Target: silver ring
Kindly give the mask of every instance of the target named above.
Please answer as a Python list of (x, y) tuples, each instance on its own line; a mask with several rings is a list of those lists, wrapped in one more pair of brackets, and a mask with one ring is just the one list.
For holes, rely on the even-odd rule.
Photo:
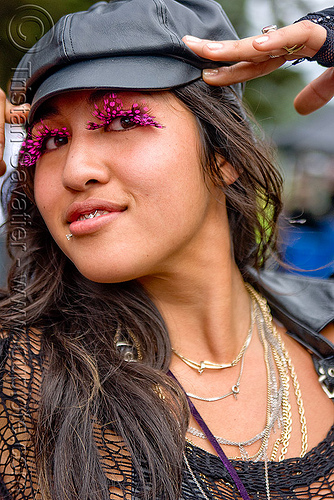
[(270, 25), (263, 27), (261, 31), (262, 31), (262, 34), (266, 34), (270, 32), (278, 30), (277, 29), (277, 25)]

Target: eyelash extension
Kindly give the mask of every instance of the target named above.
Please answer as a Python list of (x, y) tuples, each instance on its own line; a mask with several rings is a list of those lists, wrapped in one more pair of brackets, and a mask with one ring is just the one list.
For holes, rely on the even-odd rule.
[[(127, 117), (140, 126), (153, 126), (157, 128), (163, 128), (163, 126), (156, 121), (155, 117), (148, 115), (148, 108), (141, 106), (137, 103), (133, 104), (130, 110), (123, 110), (123, 101), (115, 94), (111, 94), (104, 98), (103, 112), (100, 110), (97, 104), (94, 105), (95, 109), (92, 113), (101, 123), (91, 122), (87, 122), (87, 130), (94, 130), (107, 126), (114, 120), (119, 117)], [(43, 145), (46, 139), (57, 136), (60, 137), (70, 137), (67, 127), (51, 129), (41, 120), (42, 128), (38, 130), (38, 134), (32, 133), (32, 128), (28, 128), (26, 138), (21, 147), (19, 155), (19, 165), (22, 167), (29, 167), (35, 164), (38, 159), (43, 155)]]
[(94, 130), (107, 126), (114, 120), (119, 117), (127, 117), (140, 126), (153, 126), (157, 128), (163, 128), (163, 126), (156, 121), (155, 117), (148, 115), (148, 109), (146, 106), (142, 107), (137, 103), (133, 104), (130, 110), (123, 110), (123, 102), (116, 94), (112, 93), (104, 98), (103, 106), (103, 110), (101, 111), (98, 105), (94, 104), (95, 109), (92, 114), (100, 121), (100, 123), (92, 122), (87, 122), (87, 130)]
[(43, 145), (45, 142), (45, 140), (51, 137), (70, 137), (67, 127), (51, 129), (41, 120), (42, 128), (38, 130), (38, 134), (34, 134), (31, 127), (27, 129), (27, 134), (25, 140), (22, 144), (19, 154), (19, 165), (22, 167), (28, 167), (34, 165), (38, 159), (42, 156), (43, 152)]

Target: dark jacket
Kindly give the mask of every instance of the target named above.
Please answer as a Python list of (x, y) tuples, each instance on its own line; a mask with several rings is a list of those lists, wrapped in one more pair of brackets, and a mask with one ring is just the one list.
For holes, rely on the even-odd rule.
[(259, 274), (252, 270), (253, 284), (266, 298), (271, 309), (273, 316), (287, 328), (288, 334), (311, 352), (316, 370), (319, 376), (319, 381), (327, 395), (334, 400), (334, 344), (320, 333), (326, 326), (334, 322), (334, 279), (325, 280), (303, 277), (299, 275), (270, 271), (264, 271)]

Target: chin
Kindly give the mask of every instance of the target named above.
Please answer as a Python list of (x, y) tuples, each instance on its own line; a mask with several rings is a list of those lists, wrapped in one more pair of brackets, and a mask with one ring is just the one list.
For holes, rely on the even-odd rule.
[(133, 280), (139, 277), (137, 274), (129, 272), (128, 270), (122, 270), (115, 268), (111, 269), (107, 269), (101, 264), (100, 266), (87, 269), (86, 266), (76, 266), (78, 270), (84, 277), (93, 282), (100, 283), (119, 283)]

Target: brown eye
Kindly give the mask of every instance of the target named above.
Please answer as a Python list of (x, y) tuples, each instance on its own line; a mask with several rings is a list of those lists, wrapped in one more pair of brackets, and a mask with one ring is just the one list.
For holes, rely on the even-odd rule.
[(55, 137), (50, 137), (46, 139), (43, 145), (43, 149), (44, 151), (48, 151), (57, 149), (62, 146), (67, 144), (68, 142), (68, 137), (60, 136), (53, 136)]
[(115, 119), (109, 124), (108, 125), (106, 129), (108, 131), (121, 131), (131, 129), (136, 127), (139, 125), (135, 122), (134, 122), (132, 118), (127, 116), (122, 116)]

